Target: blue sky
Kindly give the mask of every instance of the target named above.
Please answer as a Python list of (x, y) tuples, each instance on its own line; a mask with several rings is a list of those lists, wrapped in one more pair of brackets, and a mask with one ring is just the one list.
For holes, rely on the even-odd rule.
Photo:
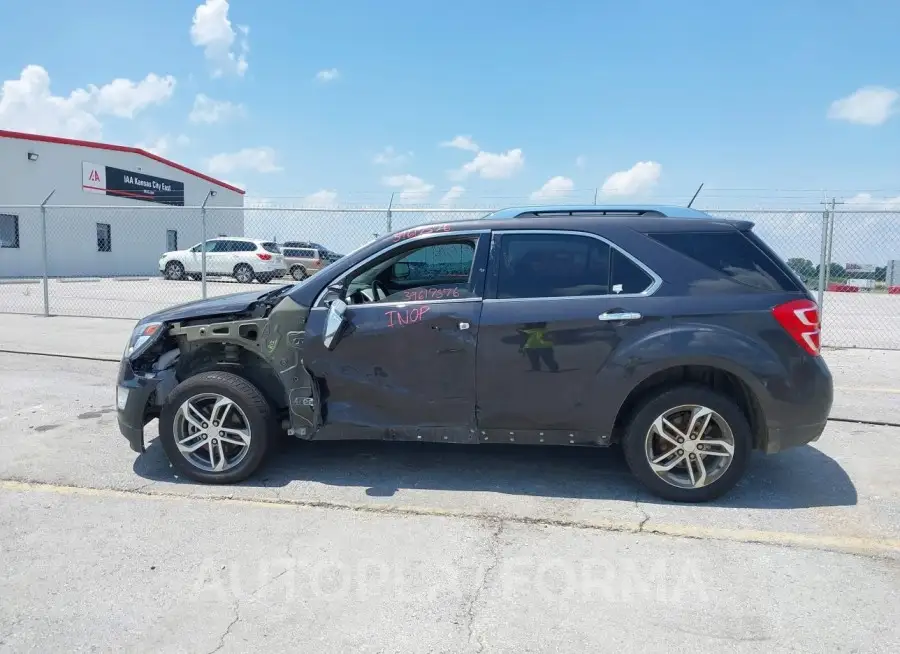
[(0, 127), (144, 146), (247, 188), (249, 197), (293, 196), (345, 203), (384, 202), (393, 190), (407, 202), (483, 206), (524, 200), (550, 182), (540, 199), (591, 200), (597, 187), (605, 200), (687, 201), (700, 182), (707, 184), (699, 205), (818, 207), (822, 188), (852, 201), (900, 205), (900, 38), (900, 4), (896, 0), (711, 2), (707, 0), (610, 2), (420, 1), (156, 0), (152, 2), (34, 0), (5, 9), (0, 28), (0, 81), (6, 81), (0, 104)]

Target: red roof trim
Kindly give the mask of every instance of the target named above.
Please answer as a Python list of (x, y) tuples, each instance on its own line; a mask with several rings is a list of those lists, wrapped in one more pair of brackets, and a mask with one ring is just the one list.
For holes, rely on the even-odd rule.
[(131, 153), (143, 156), (222, 187), (244, 195), (245, 191), (239, 188), (157, 155), (136, 147), (124, 146), (89, 141), (19, 132), (0, 130), (0, 137), (51, 143)]

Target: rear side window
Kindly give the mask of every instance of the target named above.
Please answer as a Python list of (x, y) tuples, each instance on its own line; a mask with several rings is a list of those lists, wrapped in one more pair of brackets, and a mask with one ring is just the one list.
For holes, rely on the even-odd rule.
[(798, 290), (796, 285), (777, 263), (740, 231), (729, 231), (727, 232), (686, 232), (649, 234), (650, 237), (673, 250), (702, 264), (723, 276), (749, 287), (770, 291), (794, 291)]
[(271, 253), (280, 254), (281, 252), (277, 244), (273, 242), (265, 242), (261, 244), (263, 248), (267, 251)]
[(497, 297), (505, 299), (524, 298), (590, 296), (609, 294), (609, 279), (610, 247), (600, 240), (586, 236), (538, 233), (534, 234), (508, 234), (502, 235)]

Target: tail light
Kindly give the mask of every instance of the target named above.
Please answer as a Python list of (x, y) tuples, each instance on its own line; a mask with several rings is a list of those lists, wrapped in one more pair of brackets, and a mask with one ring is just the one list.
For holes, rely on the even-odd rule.
[(267, 253), (257, 253), (257, 255), (260, 259), (264, 261), (268, 261), (272, 259), (272, 255)]
[(320, 257), (319, 259), (316, 259), (315, 263), (317, 266), (321, 265), (322, 261)]
[(814, 356), (818, 356), (820, 352), (820, 323), (818, 306), (814, 301), (804, 299), (793, 301), (776, 306), (772, 310), (774, 316), (779, 323), (805, 351)]

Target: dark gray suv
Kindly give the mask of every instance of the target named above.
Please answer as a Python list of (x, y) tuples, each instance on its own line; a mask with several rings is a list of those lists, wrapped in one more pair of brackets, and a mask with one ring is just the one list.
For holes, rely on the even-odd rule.
[(135, 451), (145, 450), (144, 425), (158, 417), (161, 444), (174, 467), (187, 478), (210, 483), (238, 482), (250, 476), (284, 435), (310, 440), (368, 439), (602, 447), (621, 444), (632, 473), (654, 494), (675, 501), (706, 501), (722, 495), (740, 480), (752, 450), (774, 453), (819, 439), (832, 405), (832, 378), (819, 352), (819, 309), (797, 276), (754, 234), (752, 223), (714, 218), (696, 210), (674, 207), (584, 207), (509, 208), (477, 220), (423, 226), (387, 235), (347, 255), (310, 279), (270, 291), (235, 294), (174, 307), (139, 320), (120, 366), (117, 400), (119, 427)]

